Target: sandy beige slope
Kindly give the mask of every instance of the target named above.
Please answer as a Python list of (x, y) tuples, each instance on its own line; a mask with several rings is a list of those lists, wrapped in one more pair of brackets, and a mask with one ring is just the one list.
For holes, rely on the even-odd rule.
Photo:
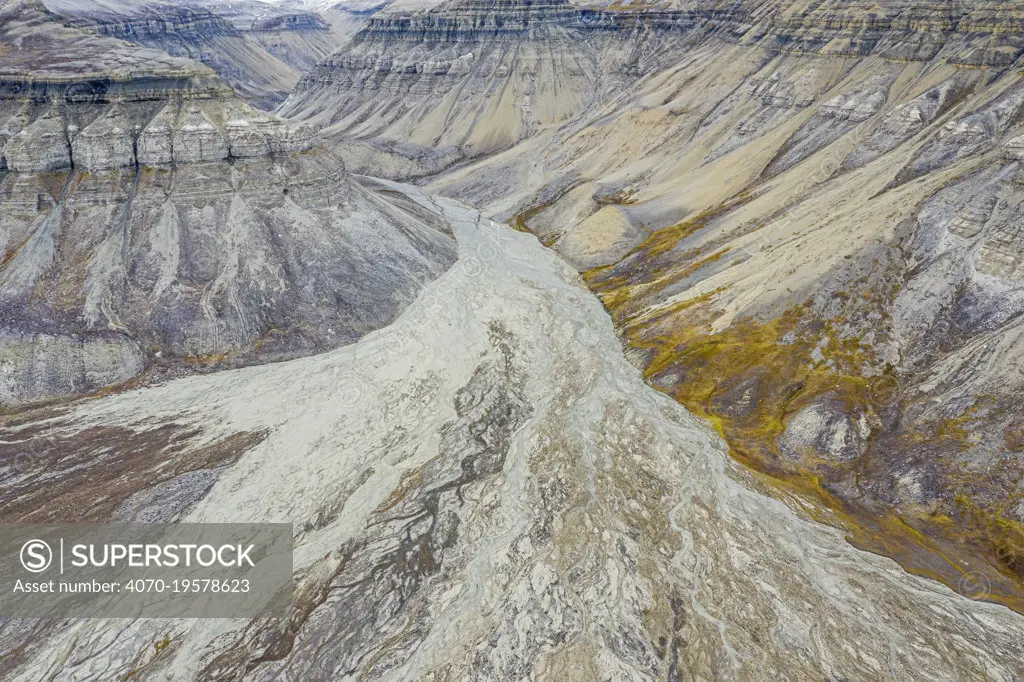
[(1024, 311), (1024, 241), (1018, 216), (1024, 88), (1016, 66), (1020, 48), (1018, 3), (683, 3), (655, 8), (634, 3), (596, 12), (556, 3), (522, 4), (497, 31), (503, 9), (462, 2), (441, 6), (432, 14), (382, 19), (304, 80), (285, 108), (339, 126), (337, 144), (358, 168), (394, 177), (421, 178), (431, 191), (455, 196), (537, 234), (579, 269), (602, 298), (650, 382), (717, 424), (738, 458), (820, 511), (820, 518), (848, 529), (857, 543), (898, 558), (905, 566), (956, 586), (970, 571), (981, 571), (996, 598), (1024, 609), (1024, 437), (1021, 316)]

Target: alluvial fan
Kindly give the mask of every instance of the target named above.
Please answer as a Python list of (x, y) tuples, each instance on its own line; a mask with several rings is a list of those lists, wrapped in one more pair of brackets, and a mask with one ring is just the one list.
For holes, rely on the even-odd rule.
[[(478, 679), (627, 680), (682, 679), (1019, 679), (1024, 618), (1001, 606), (968, 599), (937, 583), (906, 574), (893, 561), (853, 549), (838, 531), (800, 517), (786, 505), (751, 489), (752, 480), (727, 457), (720, 438), (673, 401), (649, 388), (623, 356), (607, 314), (570, 269), (531, 238), (485, 220), (473, 209), (407, 187), (387, 184), (375, 187), (446, 218), (459, 241), (459, 260), (391, 325), (348, 347), (316, 357), (181, 380), (55, 411), (39, 412), (0, 435), (6, 443), (37, 431), (50, 440), (54, 457), (42, 473), (17, 480), (14, 497), (33, 501), (19, 509), (4, 502), (3, 521), (42, 520), (37, 509), (59, 509), (61, 496), (78, 495), (95, 520), (143, 518), (204, 522), (235, 520), (293, 522), (296, 532), (294, 610), (289, 620), (6, 622), (0, 628), (6, 679), (293, 680), (323, 679), (450, 680)], [(172, 457), (179, 478), (130, 477), (132, 487), (118, 488), (81, 475), (62, 458), (110, 458), (137, 437), (156, 447), (179, 432), (192, 434)], [(125, 433), (104, 435), (105, 455), (84, 435), (117, 423)], [(138, 454), (121, 462), (132, 471), (147, 464)]]

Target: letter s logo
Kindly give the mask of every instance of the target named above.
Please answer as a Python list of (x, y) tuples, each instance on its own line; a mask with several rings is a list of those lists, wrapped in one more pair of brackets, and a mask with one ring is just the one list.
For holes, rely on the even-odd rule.
[(22, 546), (20, 554), (20, 559), (24, 568), (30, 572), (35, 573), (40, 573), (48, 569), (52, 561), (52, 551), (48, 543), (41, 540), (30, 540)]

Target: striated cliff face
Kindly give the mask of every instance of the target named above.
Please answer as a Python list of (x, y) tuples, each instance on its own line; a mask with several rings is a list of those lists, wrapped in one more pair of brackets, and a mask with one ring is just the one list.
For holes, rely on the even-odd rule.
[(1012, 2), (634, 3), (581, 7), (555, 3), (461, 3), (403, 16), (378, 17), (346, 47), (305, 77), (281, 111), (327, 124), (326, 137), (357, 169), (398, 178), (419, 178), (430, 190), (459, 198), (535, 233), (579, 269), (604, 301), (634, 359), (652, 384), (713, 421), (730, 443), (733, 455), (808, 505), (819, 519), (844, 527), (857, 544), (897, 558), (910, 569), (957, 586), (967, 573), (985, 576), (987, 596), (1024, 609), (1024, 444), (1021, 428), (1024, 233), (1015, 207), (1024, 197), (1020, 175), (1024, 134), (1024, 83), (1019, 74), (1021, 4)]
[(263, 109), (271, 109), (282, 101), (300, 77), (299, 71), (262, 47), (259, 42), (207, 7), (198, 4), (157, 2), (111, 8), (100, 2), (67, 3), (57, 0), (52, 6), (77, 27), (146, 47), (157, 49), (174, 56), (197, 61), (207, 65), (232, 86), (237, 93), (251, 103)]
[(206, 76), (212, 75), (210, 71), (191, 61), (173, 57), (159, 50), (142, 49), (116, 41), (96, 40), (94, 36), (61, 22), (40, 2), (26, 0), (22, 3), (4, 3), (0, 8), (3, 25), (4, 46), (3, 61), (0, 65), (0, 76), (7, 84), (4, 96), (20, 95), (25, 87), (32, 87), (37, 80), (41, 88), (58, 83), (67, 87), (69, 83), (104, 78), (114, 81), (130, 80), (134, 72), (141, 72), (155, 79)]
[[(596, 88), (606, 76), (600, 58), (570, 24), (579, 13), (568, 1), (543, 3), (486, 3), (484, 10), (470, 2), (443, 6), (437, 10), (406, 15), (391, 13), (374, 16), (344, 49), (323, 61), (303, 79), (278, 113), (315, 122), (348, 139), (367, 139), (403, 145), (395, 157), (399, 172), (438, 169), (461, 159), (499, 151), (550, 126), (576, 116), (592, 103)], [(358, 144), (345, 152), (358, 169), (364, 152)], [(367, 166), (378, 173), (394, 170)]]
[(105, 57), (130, 76), (105, 71), (101, 56), (84, 75), (72, 63), (19, 71), (17, 62), (2, 75), (0, 96), (0, 348), (4, 358), (0, 403), (10, 406), (92, 391), (136, 377), (147, 368), (157, 377), (292, 357), (344, 345), (391, 321), (422, 287), (454, 261), (454, 244), (447, 226), (437, 216), (397, 204), (351, 180), (338, 158), (321, 148), (313, 131), (245, 105), (205, 67), (167, 57), (150, 67), (148, 50), (134, 52), (122, 43), (65, 29), (43, 10), (10, 3), (0, 8), (0, 51), (7, 51), (36, 31), (49, 40), (55, 54), (72, 49), (63, 38)]
[(330, 27), (319, 14), (311, 12), (277, 15), (257, 20), (252, 24), (252, 30), (257, 32), (290, 31), (306, 32), (311, 31), (329, 31)]
[(324, 123), (348, 140), (361, 140), (374, 146), (372, 154), (352, 143), (354, 155), (398, 178), (435, 173), (459, 161), (500, 151), (613, 100), (631, 83), (685, 60), (693, 45), (709, 41), (761, 50), (818, 55), (834, 59), (873, 56), (887, 60), (943, 63), (975, 67), (1006, 67), (1024, 50), (1024, 41), (1016, 30), (1024, 5), (986, 0), (965, 6), (959, 2), (814, 3), (767, 1), (752, 2), (572, 4), (568, 0), (540, 2), (517, 0), (486, 3), (454, 0), (417, 13), (383, 12), (373, 17), (351, 43), (303, 77), (280, 113)]
[(261, 112), (230, 97), (192, 98), (189, 91), (169, 90), (162, 93), (165, 97), (154, 102), (132, 100), (138, 94), (121, 89), (117, 95), (107, 90), (101, 97), (105, 101), (78, 104), (65, 99), (36, 104), (21, 98), (3, 103), (6, 143), (0, 151), (0, 167), (19, 173), (41, 173), (75, 168), (87, 171), (113, 170), (141, 165), (154, 166), (184, 164), (252, 158), (306, 151), (315, 146), (318, 140), (310, 128), (290, 126), (281, 119)]

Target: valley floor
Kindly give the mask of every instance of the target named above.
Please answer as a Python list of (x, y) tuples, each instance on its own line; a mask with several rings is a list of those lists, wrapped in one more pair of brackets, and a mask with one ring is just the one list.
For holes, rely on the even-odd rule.
[[(9, 680), (145, 680), (471, 679), (636, 680), (671, 679), (1021, 680), (1024, 618), (1004, 607), (965, 598), (942, 584), (909, 575), (892, 560), (852, 548), (838, 531), (803, 518), (783, 503), (754, 490), (748, 474), (730, 459), (722, 439), (679, 404), (650, 387), (624, 356), (607, 312), (572, 269), (534, 238), (488, 220), (461, 203), (431, 197), (414, 188), (363, 178), (359, 183), (445, 214), (458, 238), (459, 260), (390, 325), (341, 350), (309, 358), (192, 378), (35, 412), (0, 429), (0, 440), (13, 441), (46, 434), (45, 468), (24, 471), (3, 508), (3, 522), (71, 520), (67, 499), (104, 499), (94, 518), (294, 523), (297, 608), (291, 622), (115, 620), (0, 624), (0, 652)], [(125, 442), (149, 442), (146, 455), (110, 462), (111, 437), (84, 438), (98, 429), (118, 429)], [(115, 467), (132, 485), (93, 490), (96, 479), (71, 466), (75, 457), (86, 466)], [(176, 475), (158, 483), (146, 466)], [(181, 432), (185, 448), (169, 447)]]

